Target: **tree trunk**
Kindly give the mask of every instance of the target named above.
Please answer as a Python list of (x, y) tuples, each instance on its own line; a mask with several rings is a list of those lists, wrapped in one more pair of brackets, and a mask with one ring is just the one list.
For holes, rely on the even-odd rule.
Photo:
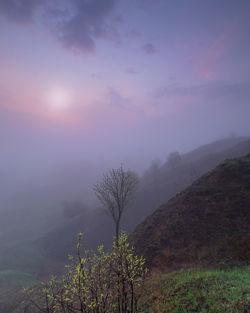
[(115, 232), (117, 233), (115, 233), (116, 239), (117, 243), (118, 242), (120, 229), (120, 220), (119, 218), (116, 222)]

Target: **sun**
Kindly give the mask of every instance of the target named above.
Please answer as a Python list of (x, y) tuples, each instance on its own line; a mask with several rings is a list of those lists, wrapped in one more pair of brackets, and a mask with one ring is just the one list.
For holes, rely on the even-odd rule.
[(50, 108), (57, 111), (62, 111), (67, 109), (71, 104), (72, 98), (70, 92), (70, 91), (65, 88), (59, 87), (55, 87), (57, 88), (53, 88), (48, 92), (47, 97), (47, 102)]

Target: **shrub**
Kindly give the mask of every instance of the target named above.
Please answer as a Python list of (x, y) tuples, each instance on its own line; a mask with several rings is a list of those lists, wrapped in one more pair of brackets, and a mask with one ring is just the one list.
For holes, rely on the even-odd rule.
[(54, 277), (48, 282), (39, 288), (30, 290), (28, 292), (31, 304), (37, 311), (49, 313), (73, 313), (77, 312), (88, 313), (112, 313), (116, 312), (123, 313), (134, 313), (138, 312), (140, 296), (146, 271), (144, 258), (136, 256), (134, 250), (127, 241), (127, 236), (123, 233), (117, 241), (115, 240), (109, 253), (105, 252), (103, 246), (99, 247), (97, 252), (86, 251), (81, 256), (81, 247), (82, 233), (78, 234), (77, 253), (76, 259), (70, 256), (71, 264), (66, 266), (67, 272), (62, 278), (58, 279)]

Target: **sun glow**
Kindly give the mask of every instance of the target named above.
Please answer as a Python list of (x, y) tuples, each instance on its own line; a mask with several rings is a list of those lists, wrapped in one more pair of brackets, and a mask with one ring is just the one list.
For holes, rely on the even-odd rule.
[(57, 111), (61, 111), (65, 110), (69, 107), (70, 107), (72, 101), (72, 97), (70, 91), (64, 88), (55, 88), (50, 90), (47, 96), (47, 102), (50, 108)]

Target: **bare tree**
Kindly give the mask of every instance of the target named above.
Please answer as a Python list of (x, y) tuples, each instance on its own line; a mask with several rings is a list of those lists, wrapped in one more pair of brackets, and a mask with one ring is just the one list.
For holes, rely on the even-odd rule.
[(122, 165), (117, 169), (112, 169), (103, 175), (102, 181), (94, 185), (94, 191), (97, 197), (102, 204), (104, 208), (112, 218), (115, 224), (115, 230), (116, 240), (118, 240), (120, 229), (120, 223), (122, 215), (132, 195), (136, 189), (139, 180), (137, 176), (134, 172), (130, 171), (124, 171)]

